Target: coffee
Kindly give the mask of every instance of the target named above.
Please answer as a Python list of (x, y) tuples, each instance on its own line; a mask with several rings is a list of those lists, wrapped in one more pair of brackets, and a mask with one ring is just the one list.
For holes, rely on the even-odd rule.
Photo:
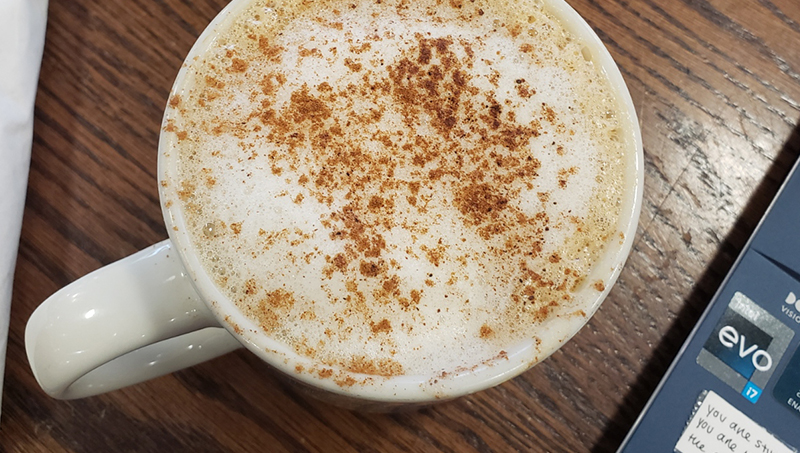
[(345, 386), (356, 383), (351, 374), (380, 376), (445, 374), (502, 361), (509, 345), (541, 336), (541, 326), (553, 317), (581, 317), (609, 282), (589, 276), (608, 242), (620, 240), (618, 222), (630, 172), (617, 101), (602, 69), (593, 64), (590, 52), (536, 1), (316, 1), (256, 1), (221, 25), (209, 50), (189, 64), (183, 90), (170, 99), (164, 129), (173, 136), (164, 158), (177, 160), (178, 177), (161, 183), (178, 185), (179, 209), (206, 272), (254, 323), (251, 327), (279, 340), (320, 366), (296, 371), (332, 376)]

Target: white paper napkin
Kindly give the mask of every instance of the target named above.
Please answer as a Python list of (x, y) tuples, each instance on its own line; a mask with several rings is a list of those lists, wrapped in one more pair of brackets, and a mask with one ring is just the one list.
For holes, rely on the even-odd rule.
[(0, 0), (0, 401), (2, 397), (2, 382), (4, 374), (12, 286), (22, 219), (31, 151), (33, 122), (33, 109), (44, 42), (47, 8), (47, 0)]

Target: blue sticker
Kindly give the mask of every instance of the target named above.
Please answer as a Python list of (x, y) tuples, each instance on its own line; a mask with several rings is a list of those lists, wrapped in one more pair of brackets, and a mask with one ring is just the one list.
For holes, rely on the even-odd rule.
[(756, 403), (762, 393), (762, 389), (757, 386), (751, 382), (748, 382), (745, 387), (746, 388), (742, 391), (742, 395), (752, 403)]
[(737, 291), (709, 335), (696, 359), (696, 363), (733, 388), (752, 403), (757, 401), (785, 352), (795, 332), (742, 293)]

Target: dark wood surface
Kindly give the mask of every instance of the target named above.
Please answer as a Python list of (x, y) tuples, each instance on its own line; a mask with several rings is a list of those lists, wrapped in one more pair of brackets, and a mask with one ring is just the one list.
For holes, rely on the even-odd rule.
[(389, 415), (354, 413), (303, 397), (276, 378), (266, 365), (244, 350), (154, 381), (97, 397), (67, 402), (50, 399), (39, 389), (28, 366), (23, 343), (24, 324), (37, 305), (54, 291), (87, 273), (166, 237), (157, 198), (156, 149), (161, 117), (172, 81), (195, 38), (226, 2), (219, 0), (51, 0), (46, 45), (39, 87), (29, 188), (15, 282), (0, 434), (0, 450), (13, 452), (210, 451), (444, 451), (606, 452), (616, 449), (751, 233), (800, 150), (800, 2), (793, 0), (575, 0), (570, 1), (597, 31), (618, 62), (632, 92), (643, 129), (646, 165), (644, 205), (633, 251), (617, 285), (596, 316), (570, 343), (537, 367), (494, 389), (420, 411)]

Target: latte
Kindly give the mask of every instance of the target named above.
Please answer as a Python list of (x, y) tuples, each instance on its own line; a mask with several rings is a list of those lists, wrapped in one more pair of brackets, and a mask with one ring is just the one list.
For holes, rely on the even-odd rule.
[(176, 184), (187, 230), (208, 274), (259, 330), (321, 364), (316, 373), (332, 369), (373, 376), (430, 375), (453, 372), (502, 360), (509, 345), (541, 336), (540, 326), (552, 317), (580, 316), (608, 283), (589, 276), (608, 242), (620, 240), (618, 222), (630, 172), (627, 155), (635, 151), (622, 137), (618, 103), (602, 69), (593, 64), (590, 52), (535, 0), (507, 2), (481, 0), (253, 1), (250, 7), (227, 20), (204, 55), (189, 64), (184, 90), (170, 98), (164, 129), (174, 135), (166, 158), (177, 160), (178, 178), (161, 184)]

